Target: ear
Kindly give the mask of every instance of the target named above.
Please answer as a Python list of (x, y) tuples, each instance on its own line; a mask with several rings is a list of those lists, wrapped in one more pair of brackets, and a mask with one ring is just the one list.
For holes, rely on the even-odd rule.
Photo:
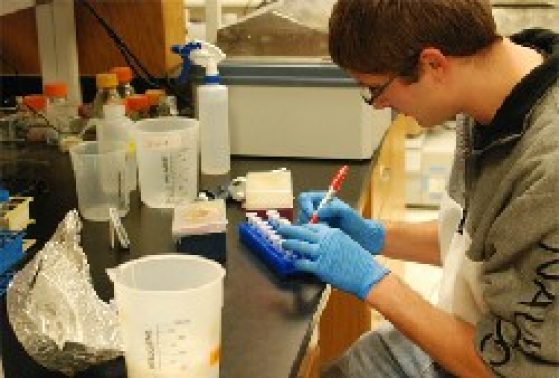
[(423, 72), (429, 72), (434, 75), (435, 80), (441, 80), (444, 75), (448, 71), (449, 67), (449, 58), (442, 53), (439, 49), (430, 47), (422, 50), (419, 57), (419, 63)]

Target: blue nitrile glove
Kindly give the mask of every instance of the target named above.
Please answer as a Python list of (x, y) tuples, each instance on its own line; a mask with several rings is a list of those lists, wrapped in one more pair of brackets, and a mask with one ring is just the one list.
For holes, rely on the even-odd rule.
[(339, 229), (329, 227), (323, 224), (308, 224), (301, 226), (284, 225), (279, 227), (278, 233), (286, 239), (282, 244), (283, 248), (294, 251), (302, 256), (293, 262), (297, 269), (317, 275), (323, 281), (330, 284), (339, 289), (355, 295), (363, 300), (374, 285), (382, 279), (389, 271), (374, 260), (372, 256), (355, 241)]
[[(361, 245), (361, 246), (374, 255), (380, 254), (384, 244), (385, 232), (385, 228), (381, 223), (371, 220), (364, 219), (350, 206), (337, 198), (334, 198), (318, 211), (319, 222), (326, 223), (332, 227), (338, 228), (347, 234)], [(298, 201), (299, 203), (298, 224), (304, 224), (308, 223), (313, 213), (327, 192), (304, 192), (299, 195)]]

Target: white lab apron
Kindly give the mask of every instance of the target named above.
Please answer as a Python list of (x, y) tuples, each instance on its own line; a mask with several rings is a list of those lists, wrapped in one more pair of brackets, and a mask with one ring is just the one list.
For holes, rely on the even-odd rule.
[(471, 244), (471, 239), (464, 228), (462, 234), (457, 231), (464, 209), (445, 192), (441, 201), (439, 216), (439, 241), (443, 271), (438, 296), (437, 306), (442, 309), (459, 317), (465, 321), (475, 325), (483, 314), (487, 313), (487, 306), (483, 299), (481, 284), (482, 262), (474, 262), (467, 257), (466, 253)]

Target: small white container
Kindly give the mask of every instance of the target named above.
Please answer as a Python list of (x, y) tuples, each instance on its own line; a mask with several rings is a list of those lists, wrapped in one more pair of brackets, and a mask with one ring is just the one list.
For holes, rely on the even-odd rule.
[(278, 214), (287, 218), (292, 219), (293, 205), (293, 199), (292, 178), (290, 170), (276, 170), (278, 171), (250, 172), (246, 175), (245, 194), (245, 201), (244, 206), (247, 211), (257, 212), (264, 217), (266, 210), (274, 209), (278, 211)]
[(209, 201), (196, 201), (175, 207), (172, 224), (172, 234), (174, 238), (178, 238), (186, 236), (208, 234), (225, 232), (227, 223), (225, 202), (222, 198)]
[(200, 122), (201, 164), (201, 170), (203, 174), (212, 175), (226, 174), (230, 169), (229, 117), (228, 98), (228, 90), (226, 86), (218, 84), (207, 84), (198, 88), (198, 114)]
[(174, 211), (172, 226), (172, 234), (177, 243), (177, 250), (186, 253), (200, 255), (218, 262), (225, 265), (226, 261), (226, 231), (227, 223), (225, 201), (222, 199), (207, 201), (196, 201), (176, 207)]

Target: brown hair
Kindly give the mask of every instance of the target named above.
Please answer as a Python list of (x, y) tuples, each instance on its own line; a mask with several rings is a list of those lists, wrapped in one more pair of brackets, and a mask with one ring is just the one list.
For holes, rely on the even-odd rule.
[(499, 38), (488, 0), (338, 0), (333, 9), (329, 24), (329, 49), (332, 60), (342, 68), (363, 73), (380, 74), (394, 74), (407, 77), (411, 80), (417, 80), (417, 61), (422, 50), (427, 47), (433, 47), (450, 56), (469, 56), (490, 45)]

